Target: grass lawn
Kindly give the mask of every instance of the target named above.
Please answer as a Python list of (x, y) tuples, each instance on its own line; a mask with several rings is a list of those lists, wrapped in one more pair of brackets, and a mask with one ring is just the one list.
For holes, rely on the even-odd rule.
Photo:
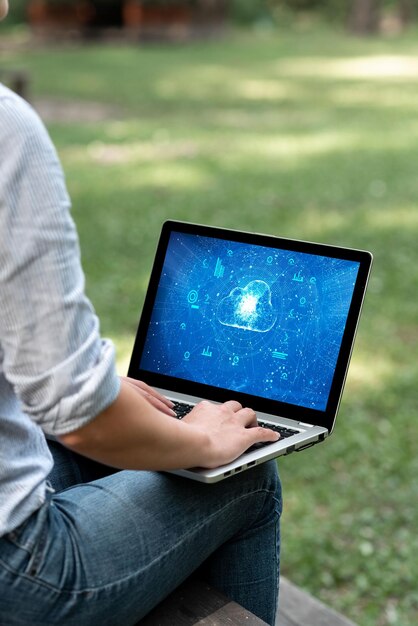
[(389, 39), (355, 40), (340, 32), (317, 28), (233, 34), (223, 40), (171, 47), (107, 46), (36, 48), (29, 53), (11, 46), (2, 56), (0, 66), (24, 66), (30, 70), (32, 98), (104, 103), (114, 108), (110, 119), (93, 123), (78, 121), (47, 122), (63, 162), (81, 240), (88, 292), (102, 321), (102, 331), (117, 343), (120, 372), (125, 371), (161, 222), (168, 217), (370, 249), (376, 259), (335, 433), (326, 444), (279, 461), (284, 490), (282, 573), (364, 626), (416, 625), (418, 610), (418, 426), (417, 422), (418, 254), (418, 42), (417, 33)]

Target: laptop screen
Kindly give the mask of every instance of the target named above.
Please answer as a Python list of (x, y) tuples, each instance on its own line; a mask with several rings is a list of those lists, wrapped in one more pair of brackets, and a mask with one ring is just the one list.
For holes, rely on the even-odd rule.
[(182, 231), (181, 227), (168, 233), (160, 252), (163, 256), (157, 263), (150, 286), (151, 298), (139, 331), (141, 346), (133, 369), (156, 374), (147, 382), (156, 383), (159, 377), (187, 381), (315, 411), (326, 411), (361, 262), (346, 255), (338, 255), (332, 247), (309, 244), (294, 247), (288, 240), (269, 239), (266, 246), (254, 236), (234, 239), (203, 234)]
[(140, 363), (140, 369), (155, 373), (322, 411), (326, 409), (359, 267), (359, 262), (339, 258), (179, 232), (172, 232), (169, 239)]

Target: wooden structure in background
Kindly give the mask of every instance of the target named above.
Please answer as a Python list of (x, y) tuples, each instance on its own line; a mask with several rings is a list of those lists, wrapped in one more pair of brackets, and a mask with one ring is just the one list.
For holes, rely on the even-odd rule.
[(73, 32), (86, 37), (110, 31), (144, 39), (178, 40), (215, 33), (223, 26), (226, 13), (226, 0), (54, 0), (29, 0), (27, 12), (29, 23), (35, 31), (43, 34)]

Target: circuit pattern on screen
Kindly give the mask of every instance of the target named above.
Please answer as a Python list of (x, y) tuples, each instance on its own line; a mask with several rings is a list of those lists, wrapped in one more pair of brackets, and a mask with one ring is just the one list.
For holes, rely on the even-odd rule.
[(140, 365), (144, 370), (323, 411), (326, 407), (359, 266), (357, 262), (183, 233), (171, 233)]

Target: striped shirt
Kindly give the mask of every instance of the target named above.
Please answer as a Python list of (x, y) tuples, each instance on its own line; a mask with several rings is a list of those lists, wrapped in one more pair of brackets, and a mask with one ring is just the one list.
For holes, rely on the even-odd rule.
[(85, 425), (115, 400), (119, 391), (119, 381), (115, 369), (113, 344), (100, 338), (98, 321), (91, 304), (84, 294), (84, 278), (81, 266), (78, 240), (75, 227), (69, 212), (70, 203), (60, 162), (46, 130), (33, 109), (23, 100), (0, 84), (0, 536), (14, 529), (44, 502), (47, 477), (52, 467), (52, 460), (44, 435), (62, 435)]

